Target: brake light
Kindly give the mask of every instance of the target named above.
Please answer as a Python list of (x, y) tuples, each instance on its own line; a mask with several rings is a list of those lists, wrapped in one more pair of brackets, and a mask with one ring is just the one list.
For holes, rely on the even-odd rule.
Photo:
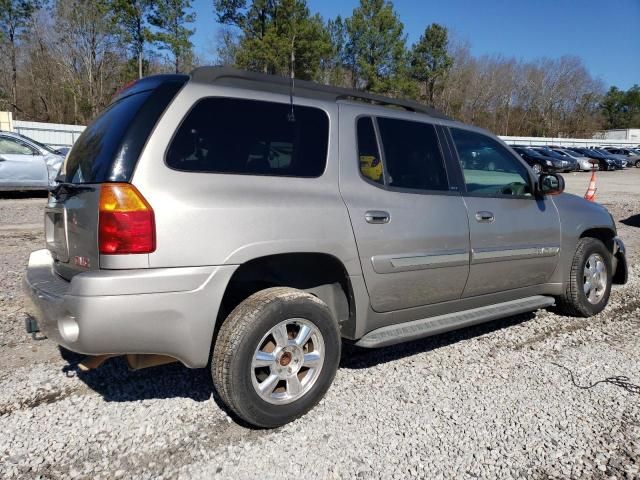
[(154, 251), (156, 246), (155, 235), (155, 223), (153, 210), (144, 198), (133, 185), (122, 183), (108, 183), (102, 185), (100, 194), (99, 209), (98, 238), (100, 254), (135, 254), (150, 253)]

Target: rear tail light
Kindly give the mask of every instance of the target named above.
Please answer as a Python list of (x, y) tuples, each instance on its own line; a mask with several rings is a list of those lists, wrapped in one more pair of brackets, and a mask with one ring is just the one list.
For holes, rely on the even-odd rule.
[(133, 185), (122, 183), (108, 183), (102, 185), (100, 194), (98, 234), (99, 250), (101, 254), (141, 254), (154, 252), (156, 247), (155, 234), (155, 223), (153, 209)]

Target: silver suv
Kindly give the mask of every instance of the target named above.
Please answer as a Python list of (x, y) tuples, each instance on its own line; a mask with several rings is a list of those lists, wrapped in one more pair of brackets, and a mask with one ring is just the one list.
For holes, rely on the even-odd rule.
[(86, 129), (68, 155), (45, 212), (46, 249), (32, 253), (24, 282), (33, 314), (27, 329), (38, 330), (68, 349), (90, 355), (126, 355), (133, 367), (178, 360), (191, 369), (210, 366), (216, 390), (232, 412), (255, 426), (274, 427), (298, 418), (317, 404), (331, 384), (340, 361), (342, 338), (362, 347), (382, 347), (552, 305), (568, 315), (593, 316), (606, 306), (612, 284), (627, 281), (626, 256), (612, 217), (604, 207), (563, 192), (563, 177), (552, 174), (535, 175), (513, 150), (487, 131), (456, 122), (420, 104), (303, 82), (290, 83), (287, 79), (226, 69), (200, 67), (189, 76), (173, 75), (144, 78), (125, 91)]

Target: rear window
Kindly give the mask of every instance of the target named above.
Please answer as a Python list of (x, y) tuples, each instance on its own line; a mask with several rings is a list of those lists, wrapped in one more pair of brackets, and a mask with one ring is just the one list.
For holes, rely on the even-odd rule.
[(85, 129), (71, 149), (58, 180), (71, 183), (129, 182), (143, 148), (157, 121), (186, 79), (184, 75), (149, 77), (140, 81), (111, 104)]
[(324, 172), (327, 157), (329, 125), (327, 114), (320, 109), (296, 105), (291, 116), (291, 106), (287, 104), (225, 98), (207, 98), (198, 102), (182, 123), (169, 147), (166, 158), (168, 166), (177, 170), (197, 172), (300, 177), (318, 177)]

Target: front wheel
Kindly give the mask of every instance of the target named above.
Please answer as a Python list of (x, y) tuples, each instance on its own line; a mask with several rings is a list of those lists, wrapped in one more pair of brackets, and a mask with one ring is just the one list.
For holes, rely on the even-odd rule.
[(566, 288), (565, 294), (557, 299), (558, 310), (564, 315), (589, 317), (602, 311), (607, 305), (610, 293), (612, 281), (612, 269), (611, 254), (600, 240), (594, 238), (586, 237), (579, 240), (574, 256), (569, 277)]
[(211, 367), (214, 385), (223, 401), (238, 417), (255, 426), (271, 428), (283, 425), (305, 414), (319, 402), (331, 385), (339, 364), (341, 348), (341, 339), (337, 323), (326, 304), (312, 295), (292, 288), (278, 287), (263, 290), (252, 295), (235, 308), (221, 326), (215, 343)]
[(640, 159), (639, 159), (635, 161), (635, 166), (636, 168), (640, 168)]

